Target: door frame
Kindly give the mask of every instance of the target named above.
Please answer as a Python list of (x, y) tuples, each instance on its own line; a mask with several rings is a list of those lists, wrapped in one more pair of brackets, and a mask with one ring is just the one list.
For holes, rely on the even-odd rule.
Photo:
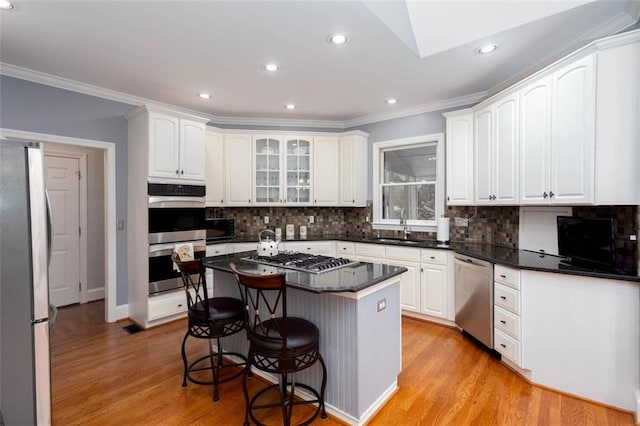
[(116, 163), (115, 158), (116, 146), (114, 142), (85, 139), (48, 134), (4, 128), (0, 128), (0, 137), (28, 141), (81, 146), (101, 149), (105, 151), (104, 159), (105, 163), (105, 251), (106, 258), (105, 279), (105, 321), (110, 322), (129, 317), (128, 304), (117, 305), (116, 293), (117, 281), (116, 234)]
[(58, 150), (55, 149), (56, 145), (52, 149), (50, 144), (46, 143), (44, 151), (45, 157), (45, 166), (47, 156), (70, 158), (78, 160), (78, 166), (81, 177), (79, 180), (79, 225), (82, 231), (79, 236), (79, 279), (82, 284), (80, 290), (79, 299), (79, 303), (88, 303), (87, 252), (87, 209), (88, 207), (87, 202), (88, 198), (86, 181), (87, 165), (87, 154), (82, 152)]

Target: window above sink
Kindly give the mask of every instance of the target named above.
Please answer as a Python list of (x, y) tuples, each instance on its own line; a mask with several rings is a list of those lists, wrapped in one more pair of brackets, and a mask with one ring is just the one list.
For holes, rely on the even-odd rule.
[(436, 219), (444, 212), (444, 133), (373, 143), (373, 168), (374, 192), (373, 197), (374, 229), (386, 229), (420, 231), (435, 231), (437, 226)]

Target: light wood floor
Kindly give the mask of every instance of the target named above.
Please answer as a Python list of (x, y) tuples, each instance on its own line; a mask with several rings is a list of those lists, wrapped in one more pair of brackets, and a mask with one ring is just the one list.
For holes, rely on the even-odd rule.
[[(182, 365), (179, 348), (187, 323), (182, 320), (134, 334), (129, 334), (121, 328), (129, 323), (105, 324), (103, 301), (60, 309), (58, 321), (52, 331), (52, 380), (53, 422), (58, 425), (241, 425), (244, 417), (244, 402), (239, 379), (222, 385), (220, 402), (212, 403), (210, 387), (192, 384), (182, 389)], [(632, 415), (530, 385), (454, 329), (403, 318), (403, 370), (399, 377), (399, 390), (368, 424), (376, 425), (634, 425)], [(190, 354), (206, 350), (201, 341), (189, 346)], [(316, 424), (330, 426), (342, 424), (331, 417), (327, 421), (317, 420)], [(262, 385), (256, 377), (250, 380), (252, 390)]]

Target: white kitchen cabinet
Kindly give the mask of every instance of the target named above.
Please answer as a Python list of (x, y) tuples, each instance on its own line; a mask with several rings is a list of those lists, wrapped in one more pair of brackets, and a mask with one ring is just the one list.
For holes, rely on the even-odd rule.
[(361, 132), (354, 132), (352, 133), (340, 136), (340, 164), (339, 177), (340, 181), (339, 192), (339, 206), (366, 207), (368, 170), (367, 143), (367, 137), (365, 133)]
[(442, 114), (446, 117), (446, 187), (447, 205), (474, 205), (473, 143), (473, 111), (469, 109)]
[(186, 316), (187, 308), (187, 303), (185, 291), (170, 292), (172, 293), (163, 294), (148, 298), (147, 304), (148, 312), (147, 320), (151, 323), (157, 323), (164, 322), (158, 320), (167, 320), (174, 319)]
[(449, 306), (449, 301), (452, 291), (450, 284), (448, 269), (448, 252), (444, 250), (421, 249), (420, 279), (421, 295), (420, 312), (424, 314), (445, 319), (450, 319)]
[(336, 256), (339, 257), (348, 259), (355, 260), (355, 243), (342, 241), (336, 241)]
[(476, 189), (475, 203), (479, 205), (488, 204), (502, 204), (513, 205), (518, 203), (518, 165), (519, 161), (518, 152), (518, 92), (510, 92), (495, 99), (489, 104), (477, 110), (474, 114), (475, 189)]
[(209, 207), (217, 207), (225, 205), (225, 162), (224, 135), (208, 127), (205, 136), (205, 151), (206, 155), (205, 159), (206, 173), (206, 205)]
[(385, 247), (386, 263), (407, 268), (407, 272), (403, 273), (401, 277), (401, 308), (407, 311), (420, 312), (421, 308), (421, 289), (420, 260), (421, 256), (420, 249), (407, 247), (389, 245)]
[(494, 265), (494, 348), (505, 357), (518, 367), (523, 367), (521, 352), (522, 347), (521, 332), (521, 323), (522, 311), (521, 313), (520, 271), (516, 269), (500, 265)]
[(594, 182), (593, 175), (595, 124), (595, 75), (593, 55), (590, 55), (556, 70), (552, 75), (551, 140), (551, 186), (549, 195), (553, 202), (565, 204), (583, 204), (592, 202)]
[(201, 122), (180, 118), (156, 112), (149, 112), (150, 139), (149, 144), (149, 177), (177, 180), (205, 181), (204, 145), (204, 138), (205, 124)]
[(261, 205), (307, 205), (311, 203), (312, 141), (311, 137), (281, 136), (266, 136), (254, 135), (254, 176), (253, 180), (254, 196), (254, 204)]
[(224, 164), (225, 174), (225, 201), (227, 206), (248, 206), (252, 204), (252, 172), (253, 168), (252, 155), (252, 138), (251, 134), (224, 134), (224, 144), (225, 160)]
[(551, 76), (546, 76), (523, 87), (520, 92), (520, 204), (550, 204), (551, 200), (549, 196), (551, 190), (551, 100), (552, 80)]
[(340, 151), (339, 138), (336, 136), (315, 136), (313, 142), (313, 205), (318, 206), (337, 206), (339, 203), (339, 176), (340, 166), (339, 159)]
[(640, 386), (640, 289), (637, 282), (522, 270), (521, 275), (521, 353), (522, 373), (533, 383), (629, 411), (637, 410), (636, 394)]
[(279, 249), (282, 250), (322, 255), (334, 257), (336, 253), (335, 241), (288, 241), (281, 244)]

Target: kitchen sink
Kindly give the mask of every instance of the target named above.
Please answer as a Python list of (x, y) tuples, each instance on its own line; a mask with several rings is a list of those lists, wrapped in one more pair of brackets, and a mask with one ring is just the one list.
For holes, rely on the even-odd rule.
[(385, 243), (385, 242), (390, 243), (414, 244), (419, 244), (424, 243), (424, 241), (399, 238), (391, 237), (378, 237), (374, 238), (371, 238), (370, 241)]

